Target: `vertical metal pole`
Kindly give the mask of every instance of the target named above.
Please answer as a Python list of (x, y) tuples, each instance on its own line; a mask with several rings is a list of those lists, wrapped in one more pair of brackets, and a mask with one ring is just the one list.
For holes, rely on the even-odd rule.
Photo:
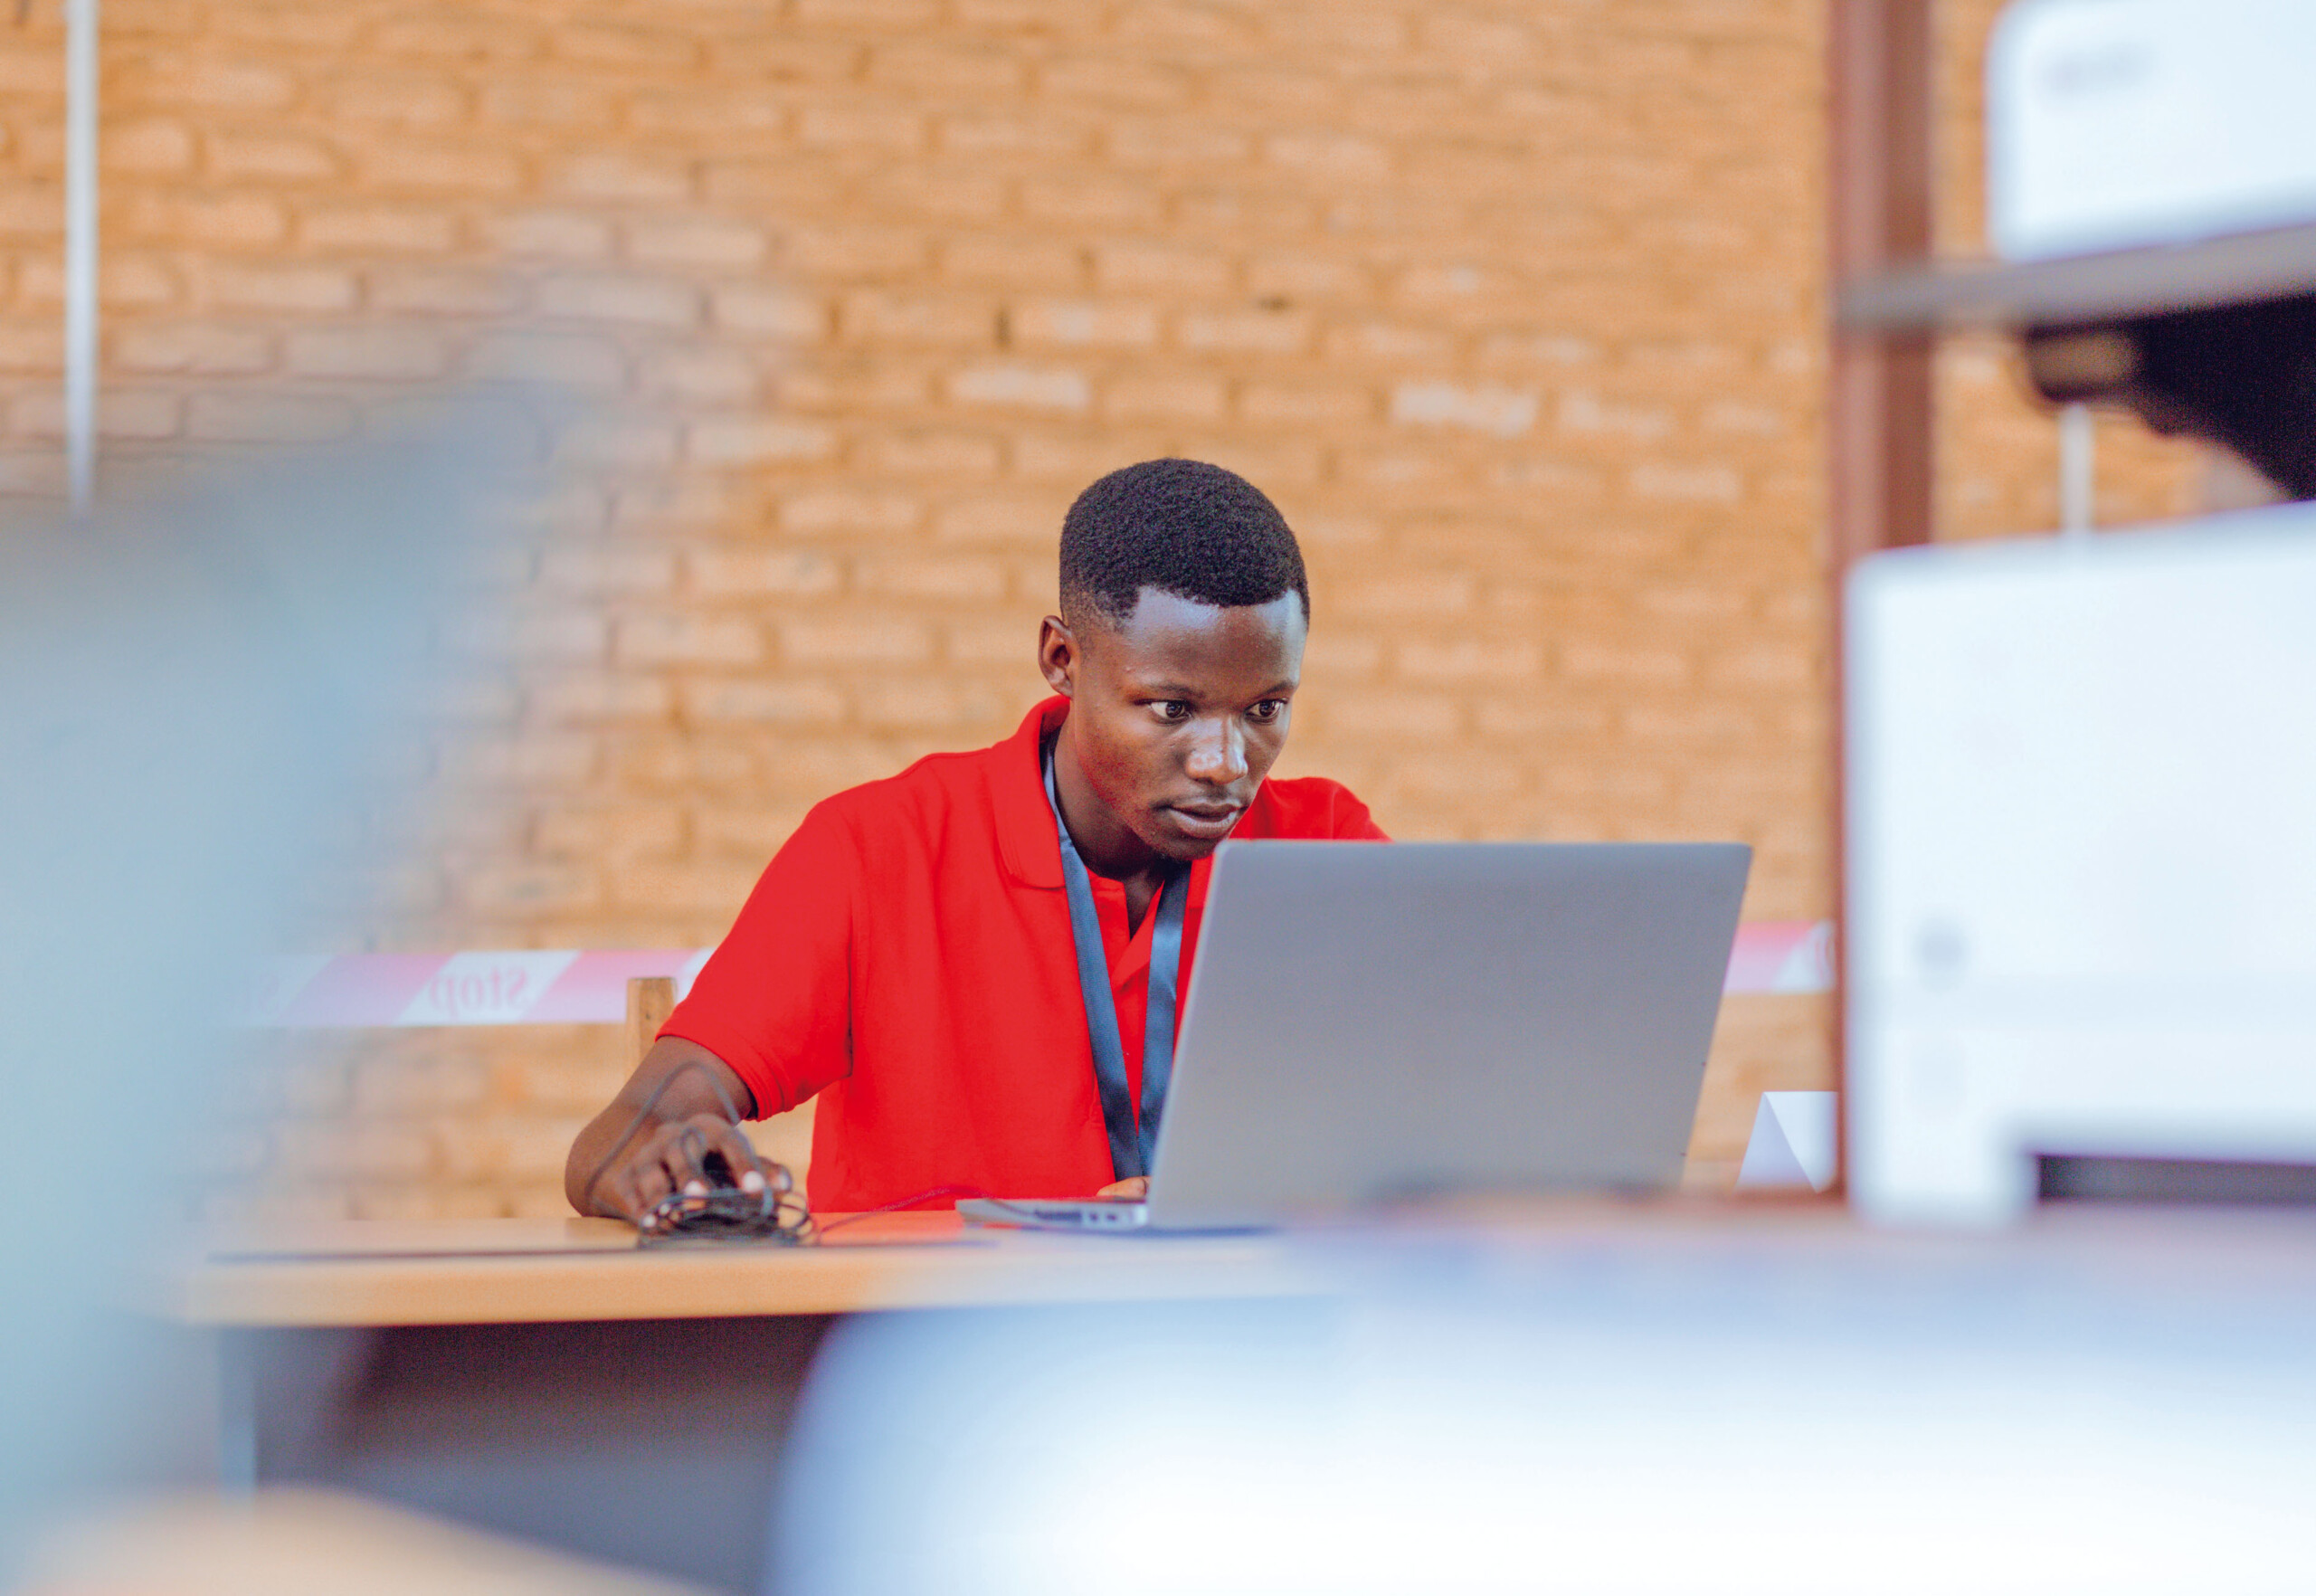
[(85, 517), (92, 505), (96, 451), (97, 360), (99, 28), (98, 0), (65, 0), (66, 41), (65, 235), (65, 423), (69, 489), (72, 513)]
[(2064, 405), (2058, 415), (2059, 449), (2060, 530), (2063, 537), (2077, 537), (2092, 532), (2095, 520), (2095, 422), (2090, 407), (2080, 403)]
[[(1933, 32), (1932, 0), (1830, 0), (1828, 43), (1829, 109), (1828, 257), (1832, 285), (1928, 258), (1933, 243)], [(1932, 367), (1929, 336), (1863, 334), (1836, 326), (1832, 337), (1828, 394), (1828, 565), (1834, 708), (1832, 866), (1837, 898), (1846, 889), (1843, 764), (1844, 578), (1854, 561), (1877, 549), (1929, 541), (1932, 509)], [(1835, 941), (1836, 1002), (1834, 1042), (1836, 1081), (1846, 1106), (1846, 936)], [(1847, 1149), (1846, 1112), (1839, 1140), (1846, 1183)]]

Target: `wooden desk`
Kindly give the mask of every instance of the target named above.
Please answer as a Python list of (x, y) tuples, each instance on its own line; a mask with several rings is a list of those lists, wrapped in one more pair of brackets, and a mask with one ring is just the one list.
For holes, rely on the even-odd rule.
[(180, 1323), (214, 1326), (341, 1327), (657, 1320), (828, 1315), (876, 1310), (1278, 1295), (1318, 1288), (1321, 1283), (1278, 1240), (1264, 1237), (1079, 1237), (965, 1229), (952, 1212), (878, 1215), (835, 1229), (821, 1245), (726, 1244), (638, 1249), (632, 1229), (609, 1220), (364, 1221), (272, 1225), (209, 1232), (184, 1249), (164, 1273), (149, 1306)]

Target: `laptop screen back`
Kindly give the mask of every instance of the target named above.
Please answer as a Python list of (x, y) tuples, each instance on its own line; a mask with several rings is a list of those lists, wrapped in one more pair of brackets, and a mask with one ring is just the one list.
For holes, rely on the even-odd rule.
[(1218, 856), (1152, 1184), (1153, 1223), (1246, 1223), (1440, 1192), (1663, 1186), (1676, 1181), (1687, 1146), (1751, 855), (1735, 844), (1481, 844), (1253, 842), (1226, 844)]

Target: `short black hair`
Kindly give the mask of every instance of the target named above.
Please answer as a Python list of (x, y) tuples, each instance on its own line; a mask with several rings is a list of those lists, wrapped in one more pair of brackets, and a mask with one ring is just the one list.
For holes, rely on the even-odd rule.
[(1226, 607), (1269, 604), (1291, 591), (1300, 598), (1306, 623), (1311, 611), (1306, 575), (1296, 537), (1274, 503), (1250, 482), (1227, 469), (1192, 460), (1169, 458), (1145, 461), (1106, 474), (1080, 494), (1065, 517), (1059, 550), (1060, 595), (1066, 615), (1083, 603), (1115, 625), (1131, 616), (1143, 588), (1153, 587), (1195, 602)]

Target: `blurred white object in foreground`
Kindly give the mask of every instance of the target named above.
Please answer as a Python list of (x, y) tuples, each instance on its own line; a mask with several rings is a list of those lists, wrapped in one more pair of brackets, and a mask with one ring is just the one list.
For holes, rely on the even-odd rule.
[(519, 474), (491, 436), (449, 415), (439, 435), (194, 474), (140, 500), (113, 494), (96, 520), (42, 519), (18, 506), (0, 530), (0, 1088), (12, 1131), (0, 1190), (14, 1221), (0, 1232), (0, 1577), (26, 1544), (24, 1526), (172, 1467), (171, 1414), (205, 1394), (172, 1382), (108, 1298), (184, 1204), (180, 1178), (214, 1127), (231, 994), (259, 948), (275, 937), (322, 844), (364, 801), (360, 764), (427, 684), (429, 622), (446, 567), (479, 554)]
[(1985, 1222), (2014, 1215), (2035, 1199), (2037, 1155), (2316, 1164), (2316, 510), (2295, 506), (2079, 543), (2021, 542), (1887, 553), (1859, 566), (1848, 594), (1848, 1182), (1859, 1207), (1880, 1219)]
[(1998, 252), (2012, 260), (2043, 259), (2316, 222), (2316, 100), (2307, 81), (2316, 57), (2316, 7), (2304, 0), (2020, 0), (2002, 16), (1990, 43), (1987, 70), (1989, 226)]
[(1956, 1241), (1856, 1232), (1835, 1215), (1682, 1228), (1642, 1215), (1553, 1232), (1309, 1241), (1342, 1278), (1341, 1295), (1303, 1301), (859, 1316), (827, 1344), (792, 1439), (770, 1590), (790, 1596), (1488, 1596), (1527, 1591), (1566, 1596), (1821, 1596), (2302, 1590), (2316, 1582), (2306, 1508), (2316, 1482), (2316, 1364), (2305, 1354), (2316, 1306), (2316, 1226), (2271, 1223), (2250, 1236), (2203, 1221), (2122, 1227), (2081, 1211), (2024, 1234)]

